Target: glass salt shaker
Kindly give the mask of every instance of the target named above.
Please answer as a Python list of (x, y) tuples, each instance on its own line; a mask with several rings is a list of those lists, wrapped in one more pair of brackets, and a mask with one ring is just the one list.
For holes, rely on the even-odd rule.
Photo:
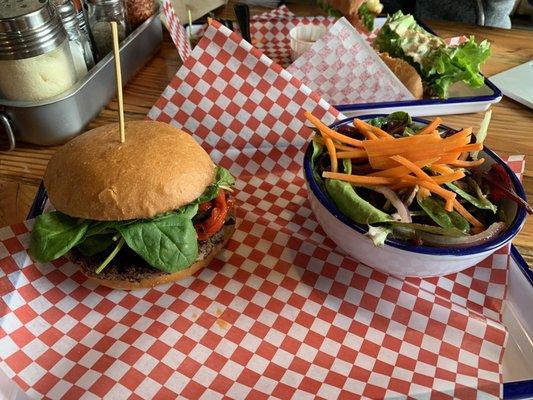
[(101, 59), (111, 51), (113, 47), (113, 42), (110, 22), (114, 20), (117, 24), (119, 41), (122, 41), (126, 36), (128, 32), (128, 26), (126, 20), (125, 10), (121, 0), (87, 0), (87, 16), (90, 33), (91, 34), (98, 58)]
[(82, 78), (94, 65), (94, 60), (90, 42), (80, 28), (75, 7), (71, 0), (65, 0), (65, 1), (56, 6), (61, 18), (68, 37), (71, 52), (78, 80)]

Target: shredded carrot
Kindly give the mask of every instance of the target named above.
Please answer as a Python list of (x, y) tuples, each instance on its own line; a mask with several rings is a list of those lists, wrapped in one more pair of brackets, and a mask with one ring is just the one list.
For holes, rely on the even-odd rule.
[(452, 150), (452, 151), (457, 152), (462, 152), (479, 151), (483, 149), (483, 144), (481, 143), (473, 143), (475, 144), (470, 144), (459, 147)]
[(342, 173), (336, 173), (332, 172), (324, 171), (322, 175), (325, 178), (336, 179), (352, 183), (364, 185), (388, 185), (395, 182), (396, 180), (391, 178), (381, 177), (372, 177), (364, 175), (354, 175)]
[(476, 228), (484, 230), (484, 228), (483, 224), (479, 221), (465, 209), (457, 199), (455, 199), (453, 205), (454, 209)]
[(366, 152), (362, 149), (353, 149), (355, 150), (345, 151), (337, 153), (337, 158), (348, 158), (352, 159), (353, 158), (360, 159), (364, 159), (368, 158)]
[(378, 140), (378, 137), (369, 129), (366, 126), (362, 121), (358, 119), (354, 119), (354, 125), (367, 139), (372, 140)]
[(360, 129), (361, 131), (365, 129), (365, 128), (374, 134), (378, 137), (384, 139), (394, 139), (394, 137), (390, 135), (390, 134), (379, 128), (356, 118), (355, 120), (354, 118), (354, 125)]
[[(411, 172), (407, 167), (403, 165), (387, 169), (386, 169), (369, 174), (371, 176), (399, 177), (407, 175)], [(426, 159), (428, 160), (414, 161), (414, 164), (418, 166), (418, 167), (422, 167), (426, 165), (430, 165), (438, 159)]]
[(324, 136), (324, 140), (329, 154), (331, 165), (331, 169), (334, 173), (338, 171), (338, 162), (336, 152), (332, 139), (328, 136)]
[[(337, 150), (350, 151), (358, 149), (351, 146), (344, 145), (337, 142), (333, 141), (334, 145)], [(320, 144), (325, 145), (325, 142), (322, 136), (317, 136), (312, 139), (316, 141)]]
[(472, 133), (472, 128), (470, 127), (468, 128), (464, 128), (461, 130), (455, 133), (454, 134), (443, 139), (443, 142), (448, 143), (446, 142), (451, 142), (458, 139), (463, 138), (468, 138)]
[(400, 155), (409, 160), (419, 160), (431, 158), (438, 158), (442, 153), (440, 146), (442, 140), (438, 134), (433, 135), (413, 136), (390, 140), (368, 141), (363, 141), (363, 148), (367, 151), (370, 165), (375, 169), (383, 170), (397, 166), (395, 162), (389, 156)]
[(446, 200), (445, 207), (446, 211), (453, 211), (453, 202), (456, 198), (456, 194), (441, 187), (436, 183), (424, 180), (419, 180), (417, 184), (422, 187), (426, 188), (431, 192), (436, 194), (440, 196)]
[(432, 180), (430, 176), (425, 173), (421, 168), (414, 163), (399, 155), (396, 155), (396, 156), (389, 157), (395, 161), (409, 169), (412, 172), (420, 179), (430, 181)]
[(431, 123), (419, 131), (418, 130), (417, 135), (422, 135), (426, 134), (431, 133), (442, 123), (442, 119), (440, 117), (436, 117)]
[(321, 133), (324, 133), (329, 136), (333, 139), (337, 140), (342, 143), (348, 144), (357, 147), (362, 147), (363, 141), (352, 138), (337, 132), (323, 124), (319, 119), (308, 112), (304, 112), (306, 117)]
[[(465, 176), (464, 172), (460, 171), (456, 171), (452, 173), (436, 176), (430, 176), (431, 180), (432, 181), (440, 185), (453, 182), (462, 178)], [(410, 176), (405, 176), (401, 178), (401, 179), (408, 182), (417, 183), (418, 181), (416, 177)]]
[(448, 163), (453, 166), (464, 168), (476, 167), (484, 163), (484, 158), (483, 158), (473, 161), (469, 161), (457, 160), (453, 162)]
[(440, 157), (437, 163), (442, 164), (447, 164), (451, 165), (454, 162), (458, 160), (461, 154), (460, 152), (454, 152), (452, 153), (447, 153)]
[(438, 173), (443, 175), (453, 173), (454, 171), (453, 169), (444, 164), (432, 164), (430, 167), (431, 170)]

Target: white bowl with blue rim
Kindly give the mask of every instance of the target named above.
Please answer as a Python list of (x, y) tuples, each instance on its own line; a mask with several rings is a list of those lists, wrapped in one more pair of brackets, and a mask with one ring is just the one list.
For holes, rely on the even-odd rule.
[[(504, 231), (497, 236), (481, 244), (461, 248), (455, 247), (445, 248), (441, 247), (419, 246), (390, 238), (386, 240), (384, 246), (376, 247), (370, 238), (366, 235), (368, 228), (355, 222), (341, 212), (332, 200), (320, 188), (313, 177), (311, 165), (312, 144), (309, 142), (304, 159), (304, 173), (307, 184), (308, 196), (311, 207), (318, 221), (328, 236), (348, 255), (358, 261), (388, 274), (400, 277), (424, 277), (439, 276), (459, 272), (480, 262), (496, 251), (509, 243), (520, 231), (524, 224), (526, 216), (526, 211), (511, 201), (505, 201), (503, 205), (505, 214), (510, 222)], [(481, 169), (488, 170), (494, 162), (499, 164), (505, 169), (511, 180), (517, 195), (526, 200), (525, 192), (521, 183), (509, 167), (493, 152), (485, 147), (479, 154), (486, 159)], [(342, 125), (351, 124), (353, 119), (349, 118), (339, 121), (330, 127), (334, 129)], [(430, 122), (419, 118), (413, 118), (413, 122), (423, 126)], [(360, 119), (366, 120), (385, 115), (381, 114), (360, 116)], [(442, 124), (438, 129), (450, 129)]]

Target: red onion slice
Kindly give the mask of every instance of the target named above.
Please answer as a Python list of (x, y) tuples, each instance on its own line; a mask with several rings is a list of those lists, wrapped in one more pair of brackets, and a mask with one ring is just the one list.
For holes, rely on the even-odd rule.
[(382, 194), (390, 201), (394, 208), (396, 208), (398, 214), (402, 222), (413, 222), (409, 211), (407, 207), (393, 190), (387, 187), (383, 186), (364, 186), (367, 188)]
[(499, 235), (506, 228), (506, 224), (502, 222), (495, 222), (482, 232), (478, 234), (458, 237), (443, 236), (420, 231), (417, 231), (417, 236), (422, 240), (424, 244), (439, 247), (468, 247), (478, 245), (490, 240)]

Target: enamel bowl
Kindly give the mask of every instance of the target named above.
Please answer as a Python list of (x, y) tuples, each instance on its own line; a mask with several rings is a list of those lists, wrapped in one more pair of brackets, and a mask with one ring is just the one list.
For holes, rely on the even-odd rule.
[[(458, 272), (478, 263), (508, 243), (519, 233), (525, 221), (526, 211), (510, 201), (505, 202), (504, 209), (511, 222), (504, 232), (498, 236), (482, 244), (461, 248), (444, 248), (425, 246), (418, 246), (388, 238), (383, 247), (376, 247), (371, 240), (365, 235), (367, 228), (356, 223), (343, 214), (329, 198), (319, 187), (313, 178), (310, 161), (312, 152), (312, 146), (309, 142), (304, 159), (304, 172), (308, 190), (308, 195), (311, 207), (318, 221), (328, 236), (348, 255), (356, 260), (381, 271), (399, 277), (428, 277), (445, 275)], [(488, 170), (493, 163), (501, 164), (505, 169), (510, 177), (516, 193), (525, 200), (526, 196), (523, 187), (517, 177), (503, 161), (494, 153), (485, 147), (479, 154), (486, 159), (481, 168)], [(353, 119), (349, 118), (330, 126), (334, 128), (351, 123)], [(429, 121), (413, 117), (413, 121), (421, 126), (427, 125)], [(357, 117), (364, 120), (386, 115), (380, 114)], [(449, 129), (442, 124), (438, 129)]]

